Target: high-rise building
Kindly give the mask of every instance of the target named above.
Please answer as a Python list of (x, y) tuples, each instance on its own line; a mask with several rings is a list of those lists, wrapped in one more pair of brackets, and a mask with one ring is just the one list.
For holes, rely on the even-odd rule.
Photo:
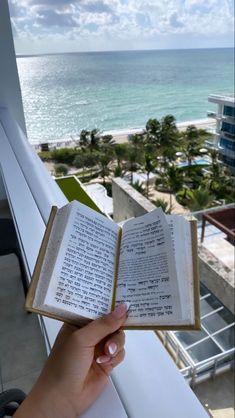
[(227, 167), (228, 166), (232, 173), (235, 174), (235, 99), (234, 95), (209, 95), (208, 101), (217, 104), (217, 112), (209, 112), (208, 115), (209, 116), (216, 118), (216, 142), (220, 156), (220, 161), (224, 163)]

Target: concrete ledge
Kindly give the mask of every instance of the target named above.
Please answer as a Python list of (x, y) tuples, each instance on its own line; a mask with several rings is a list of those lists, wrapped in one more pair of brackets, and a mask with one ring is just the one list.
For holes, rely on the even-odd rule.
[(112, 181), (113, 207), (113, 218), (115, 222), (119, 222), (132, 217), (137, 217), (156, 209), (156, 206), (154, 205), (140, 193), (137, 191), (125, 181), (120, 178), (114, 178)]
[(234, 271), (225, 265), (208, 250), (200, 244), (199, 249), (199, 272), (201, 281), (233, 314), (235, 313), (234, 298)]

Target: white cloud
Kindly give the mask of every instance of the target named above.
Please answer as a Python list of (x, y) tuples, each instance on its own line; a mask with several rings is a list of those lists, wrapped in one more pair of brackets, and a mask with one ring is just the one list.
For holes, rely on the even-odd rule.
[[(16, 43), (16, 49), (23, 49), (25, 40), (29, 36), (36, 41), (40, 51), (47, 45), (46, 53), (49, 47), (54, 49), (54, 44), (51, 39), (59, 39), (61, 50), (73, 50), (74, 46), (71, 40), (76, 40), (76, 48), (89, 49), (92, 43), (92, 48), (98, 50), (102, 45), (102, 49), (123, 49), (144, 47), (145, 48), (165, 48), (186, 47), (191, 39), (193, 47), (200, 47), (204, 45), (205, 38), (211, 41), (214, 47), (217, 40), (219, 46), (221, 36), (228, 45), (232, 43), (233, 20), (233, 0), (227, 0), (185, 0), (10, 0), (12, 18), (15, 35), (17, 32)], [(41, 48), (38, 39), (40, 35)], [(84, 41), (87, 40), (87, 48)]]

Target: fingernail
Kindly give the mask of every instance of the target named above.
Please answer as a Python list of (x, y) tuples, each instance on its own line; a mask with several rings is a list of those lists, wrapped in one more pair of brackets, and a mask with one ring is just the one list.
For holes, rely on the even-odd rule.
[(110, 354), (110, 355), (114, 355), (117, 350), (117, 345), (114, 343), (110, 343), (108, 346), (108, 350)]
[(103, 356), (99, 356), (96, 360), (96, 363), (100, 364), (104, 363), (108, 363), (106, 362), (110, 361), (110, 357), (105, 355), (101, 355)]
[(113, 315), (116, 319), (120, 319), (125, 315), (126, 315), (127, 312), (130, 306), (130, 303), (128, 302), (124, 302), (126, 303), (119, 304), (112, 313)]

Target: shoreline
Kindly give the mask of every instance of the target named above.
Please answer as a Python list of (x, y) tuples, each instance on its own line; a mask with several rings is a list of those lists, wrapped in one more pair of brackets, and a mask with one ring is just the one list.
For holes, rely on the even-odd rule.
[[(216, 126), (216, 121), (210, 118), (205, 118), (199, 119), (189, 121), (181, 122), (176, 123), (178, 129), (181, 132), (187, 129), (188, 126), (193, 125), (198, 129), (203, 129), (214, 130)], [(29, 142), (35, 149), (39, 149), (41, 144), (47, 143), (51, 148), (57, 148), (68, 147), (70, 148), (76, 146), (79, 138), (75, 139), (72, 135), (71, 137), (57, 140), (48, 140), (37, 142)], [(128, 136), (134, 134), (143, 132), (144, 128), (129, 128), (131, 129), (110, 130), (102, 132), (102, 135), (112, 135), (116, 143), (124, 143), (128, 142)]]

